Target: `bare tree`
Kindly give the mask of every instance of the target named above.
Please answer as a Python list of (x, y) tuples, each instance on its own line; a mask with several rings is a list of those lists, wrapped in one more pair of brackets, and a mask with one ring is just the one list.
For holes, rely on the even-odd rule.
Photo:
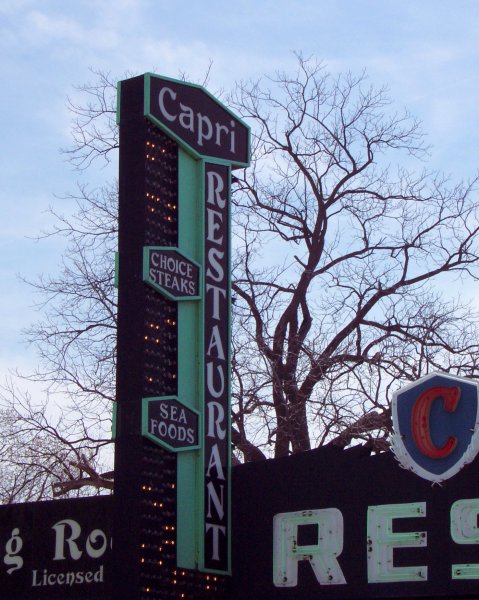
[(63, 415), (59, 412), (54, 413), (46, 400), (39, 403), (34, 401), (30, 396), (10, 387), (10, 396), (14, 401), (9, 408), (0, 410), (2, 429), (2, 439), (0, 447), (0, 472), (2, 476), (0, 486), (0, 502), (4, 504), (22, 501), (31, 501), (49, 499), (65, 495), (92, 495), (91, 487), (100, 490), (113, 489), (113, 474), (112, 470), (100, 473), (99, 469), (109, 462), (103, 450), (110, 442), (109, 438), (102, 440), (97, 436), (93, 438), (87, 433), (82, 436), (78, 434), (80, 428), (85, 429), (86, 425), (81, 421), (74, 426), (71, 414)]
[(237, 188), (233, 198), (237, 254), (234, 267), (235, 316), (235, 443), (247, 458), (251, 456), (250, 440), (256, 447), (273, 448), (276, 457), (330, 442), (344, 447), (355, 439), (370, 440), (378, 448), (384, 448), (390, 428), (387, 391), (399, 380), (411, 380), (433, 368), (476, 376), (475, 366), (478, 358), (477, 315), (469, 306), (439, 292), (453, 282), (458, 290), (465, 278), (477, 278), (478, 226), (477, 176), (467, 183), (453, 184), (441, 175), (423, 170), (426, 151), (419, 123), (408, 114), (394, 113), (385, 90), (370, 87), (365, 76), (329, 75), (321, 65), (298, 56), (298, 72), (292, 76), (283, 73), (262, 82), (240, 83), (230, 98), (230, 105), (252, 124), (254, 135), (254, 158), (252, 167), (237, 177)]
[[(51, 211), (54, 224), (49, 232), (42, 233), (39, 237), (60, 236), (67, 240), (61, 272), (53, 276), (40, 276), (37, 280), (27, 282), (33, 290), (44, 318), (25, 330), (25, 337), (37, 350), (39, 361), (36, 372), (17, 374), (20, 381), (15, 385), (10, 382), (0, 390), (0, 398), (6, 417), (2, 423), (2, 436), (4, 447), (0, 460), (4, 472), (10, 472), (15, 481), (3, 479), (3, 501), (7, 502), (76, 494), (86, 485), (89, 490), (112, 489), (112, 415), (115, 396), (116, 300), (114, 280), (117, 227), (117, 184), (91, 191), (83, 187), (67, 199), (75, 204), (77, 211), (67, 216)], [(31, 394), (21, 389), (21, 380), (34, 385), (35, 392)]]
[[(233, 294), (233, 441), (237, 458), (248, 461), (295, 452), (330, 443), (343, 447), (358, 442), (371, 444), (377, 451), (387, 448), (390, 428), (389, 397), (398, 384), (437, 369), (477, 377), (478, 354), (477, 313), (448, 291), (478, 277), (476, 177), (459, 185), (423, 168), (427, 153), (419, 123), (408, 114), (394, 112), (385, 90), (371, 88), (365, 75), (329, 75), (323, 66), (298, 56), (298, 72), (237, 85), (226, 102), (251, 124), (253, 145), (252, 167), (235, 173), (233, 197), (234, 237)], [(62, 419), (51, 428), (55, 413), (45, 408), (32, 420), (32, 402), (23, 398), (24, 411), (16, 415), (20, 433), (13, 432), (9, 439), (55, 440), (52, 454), (55, 467), (47, 473), (55, 494), (76, 493), (85, 485), (110, 489), (113, 477), (104, 461), (114, 391), (116, 310), (113, 282), (117, 195), (116, 184), (97, 191), (81, 188), (73, 198), (78, 208), (73, 218), (52, 212), (55, 225), (46, 235), (64, 235), (69, 243), (60, 276), (43, 278), (33, 283), (40, 295), (45, 319), (28, 330), (27, 337), (39, 350), (40, 366), (32, 378), (62, 398)], [(114, 80), (98, 72), (94, 82), (79, 88), (88, 101), (69, 102), (74, 118), (72, 147), (66, 153), (76, 168), (86, 169), (96, 160), (109, 161), (118, 144), (113, 116), (116, 98)], [(11, 389), (3, 395), (10, 415), (19, 392)], [(23, 462), (35, 465), (32, 452)]]
[(78, 101), (68, 97), (67, 106), (72, 116), (71, 128), (72, 146), (63, 150), (63, 151), (74, 167), (79, 170), (85, 170), (100, 159), (108, 164), (118, 145), (118, 130), (116, 124), (116, 80), (111, 75), (100, 70), (91, 69), (93, 81), (75, 87), (76, 92), (82, 99)]

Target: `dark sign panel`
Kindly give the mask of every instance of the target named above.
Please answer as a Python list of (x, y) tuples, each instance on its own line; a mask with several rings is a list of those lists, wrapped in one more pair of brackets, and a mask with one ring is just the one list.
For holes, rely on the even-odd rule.
[(0, 507), (0, 547), (2, 554), (0, 573), (0, 597), (10, 600), (41, 599), (49, 600), (66, 598), (98, 600), (110, 597), (111, 581), (112, 514), (113, 502), (112, 496), (10, 505)]
[(145, 282), (171, 299), (178, 300), (191, 300), (200, 298), (200, 266), (194, 262), (185, 257), (181, 252), (176, 249), (161, 247), (144, 247), (144, 260), (143, 277)]
[(167, 298), (143, 282), (143, 250), (145, 246), (178, 247), (178, 145), (144, 116), (144, 75), (121, 82), (120, 92), (119, 260), (117, 371), (117, 431), (115, 445), (115, 509), (113, 598), (121, 600), (136, 599), (147, 593), (153, 598), (166, 597), (174, 589), (176, 593), (187, 593), (186, 576), (179, 575), (173, 585), (176, 568), (176, 502), (177, 456), (142, 436), (142, 398), (177, 395), (177, 341), (178, 303)]
[(160, 398), (149, 398), (143, 399), (143, 435), (162, 446), (171, 451), (190, 450), (199, 448), (199, 414), (180, 402), (176, 397), (162, 397)]
[(359, 447), (344, 451), (331, 446), (291, 457), (239, 466), (233, 469), (233, 495), (239, 500), (233, 504), (233, 600), (242, 600), (246, 596), (263, 600), (298, 599), (304, 600), (331, 599), (340, 600), (374, 598), (477, 598), (479, 574), (479, 492), (478, 481), (479, 463), (477, 459), (440, 486), (400, 467), (391, 452), (370, 456), (367, 449)]
[(243, 122), (200, 86), (153, 75), (145, 75), (145, 81), (149, 86), (149, 92), (145, 92), (148, 103), (146, 114), (162, 127), (168, 133), (174, 136), (198, 156), (222, 159), (238, 166), (246, 166), (249, 161), (249, 129)]
[(229, 572), (229, 536), (230, 522), (229, 509), (230, 421), (230, 367), (229, 363), (230, 297), (229, 254), (229, 167), (207, 163), (205, 167), (205, 297), (204, 334), (204, 427), (205, 431), (204, 444), (204, 569)]

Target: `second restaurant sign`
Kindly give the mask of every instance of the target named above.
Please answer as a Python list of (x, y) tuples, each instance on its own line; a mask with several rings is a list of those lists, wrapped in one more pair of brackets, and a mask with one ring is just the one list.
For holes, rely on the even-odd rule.
[[(234, 504), (233, 523), (233, 552), (234, 600), (242, 599), (247, 588), (250, 597), (264, 600), (297, 599), (433, 598), (477, 598), (479, 589), (479, 474), (477, 422), (478, 388), (474, 381), (434, 373), (396, 393), (393, 409), (395, 436), (403, 436), (402, 444), (395, 438), (397, 457), (391, 452), (371, 456), (368, 449), (360, 446), (346, 450), (330, 446), (285, 458), (234, 467), (233, 490), (239, 501)], [(430, 461), (419, 468), (419, 454), (427, 454)], [(402, 417), (402, 402), (410, 413), (406, 423)], [(460, 424), (464, 420), (472, 423), (472, 432)], [(427, 446), (422, 443), (425, 434), (429, 442)], [(448, 399), (455, 398), (453, 407)]]

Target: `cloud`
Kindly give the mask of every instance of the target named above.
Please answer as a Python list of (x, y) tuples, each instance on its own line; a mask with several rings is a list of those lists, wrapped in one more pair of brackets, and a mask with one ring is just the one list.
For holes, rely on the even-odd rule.
[(0, 3), (0, 14), (7, 16), (13, 15), (22, 11), (23, 11), (34, 3), (34, 0), (3, 0)]
[(94, 47), (104, 49), (112, 48), (118, 44), (118, 35), (113, 31), (104, 26), (100, 28), (89, 28), (83, 25), (77, 20), (71, 17), (67, 17), (58, 15), (48, 15), (39, 11), (35, 10), (28, 12), (26, 20), (30, 35), (33, 35), (37, 42), (49, 43), (61, 40), (65, 40), (70, 44), (84, 45), (87, 47)]

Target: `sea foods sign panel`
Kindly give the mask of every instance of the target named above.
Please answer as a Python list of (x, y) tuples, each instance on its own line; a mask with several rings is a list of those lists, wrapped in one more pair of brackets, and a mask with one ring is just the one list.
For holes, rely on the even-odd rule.
[(177, 397), (171, 397), (156, 397), (143, 399), (143, 416), (142, 433), (154, 442), (171, 451), (191, 450), (199, 448), (199, 413), (180, 402)]
[(112, 540), (111, 531), (112, 496), (11, 505), (0, 507), (0, 597), (8, 600), (86, 598), (93, 600), (108, 598), (110, 587), (110, 567)]

